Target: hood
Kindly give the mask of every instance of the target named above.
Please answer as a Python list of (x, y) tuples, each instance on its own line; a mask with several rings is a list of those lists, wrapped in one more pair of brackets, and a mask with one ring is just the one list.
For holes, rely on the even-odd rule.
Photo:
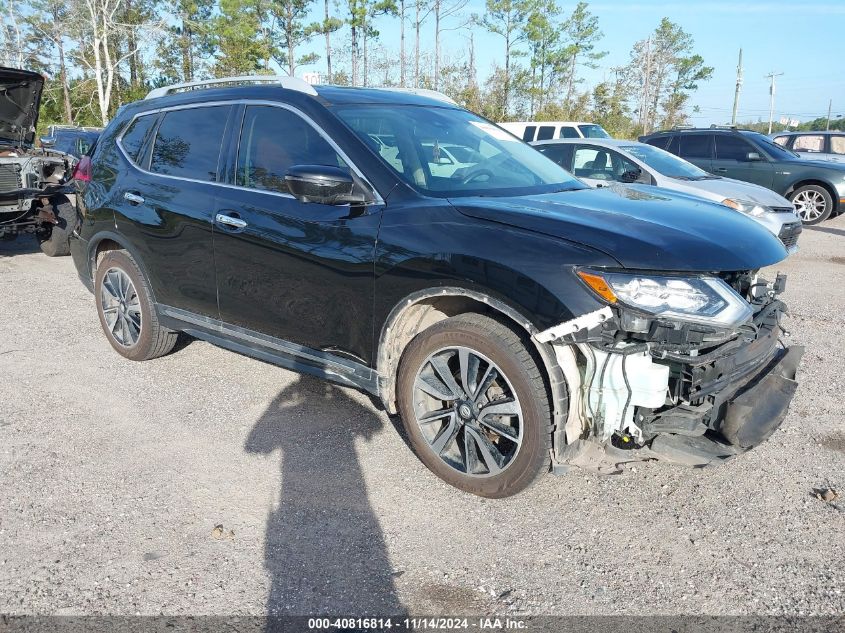
[(720, 202), (727, 198), (739, 201), (745, 201), (770, 207), (781, 207), (792, 208), (792, 203), (778, 193), (759, 185), (728, 178), (719, 177), (711, 179), (691, 181), (680, 181), (691, 194), (700, 191), (714, 195), (706, 196)]
[(662, 191), (655, 193), (628, 187), (614, 187), (597, 190), (589, 189), (521, 197), (480, 197), (451, 199), (452, 204), (463, 214), (553, 236), (593, 248), (614, 258), (625, 268), (668, 271), (713, 272), (751, 270), (774, 264), (786, 258), (788, 252), (774, 235), (755, 221), (722, 205)]
[(28, 146), (32, 146), (34, 142), (40, 102), (44, 80), (41, 75), (29, 71), (0, 67), (0, 143)]

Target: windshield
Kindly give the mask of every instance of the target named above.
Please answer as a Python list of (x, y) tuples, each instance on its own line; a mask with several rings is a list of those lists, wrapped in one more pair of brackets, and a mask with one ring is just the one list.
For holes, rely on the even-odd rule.
[(664, 176), (686, 180), (700, 180), (714, 177), (696, 166), (666, 151), (647, 144), (638, 144), (620, 147), (622, 150), (637, 158), (656, 171)]
[(785, 148), (772, 141), (769, 137), (758, 133), (752, 133), (747, 135), (748, 138), (756, 142), (772, 157), (778, 160), (793, 160), (797, 158), (801, 158), (800, 155)]
[[(499, 127), (467, 111), (457, 109), (408, 105), (358, 105), (336, 108), (337, 115), (363, 141), (407, 184), (425, 193), (441, 197), (484, 195), (496, 196), (529, 194), (585, 188), (583, 184), (551, 160)], [(390, 144), (376, 142), (374, 138), (391, 140)]]
[(611, 138), (609, 134), (598, 124), (586, 124), (577, 126), (585, 138)]

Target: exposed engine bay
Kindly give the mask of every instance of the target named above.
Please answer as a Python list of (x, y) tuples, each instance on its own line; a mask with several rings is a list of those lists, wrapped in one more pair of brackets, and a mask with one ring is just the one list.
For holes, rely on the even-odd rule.
[(59, 219), (55, 207), (66, 202), (70, 189), (66, 184), (71, 174), (71, 165), (67, 156), (63, 153), (40, 149), (5, 148), (0, 145), (0, 238), (12, 238), (23, 232), (35, 232), (43, 229), (45, 224), (55, 225)]
[(622, 462), (656, 458), (692, 466), (703, 466), (725, 460), (766, 440), (783, 420), (797, 385), (794, 378), (804, 348), (786, 346), (781, 337), (786, 333), (780, 322), (787, 306), (777, 297), (785, 290), (786, 276), (778, 274), (773, 283), (750, 271), (719, 275), (747, 304), (746, 311), (737, 314), (735, 323), (723, 326), (659, 316), (624, 305), (611, 305), (540, 333), (537, 339), (551, 343), (569, 386), (568, 417), (556, 440), (556, 462), (607, 471)]
[(67, 238), (75, 223), (76, 217), (73, 190), (69, 184), (73, 159), (65, 153), (34, 147), (40, 100), (44, 82), (42, 75), (20, 69), (0, 68), (0, 239), (13, 239), (24, 233), (35, 233), (44, 252), (49, 255), (63, 255), (69, 252)]

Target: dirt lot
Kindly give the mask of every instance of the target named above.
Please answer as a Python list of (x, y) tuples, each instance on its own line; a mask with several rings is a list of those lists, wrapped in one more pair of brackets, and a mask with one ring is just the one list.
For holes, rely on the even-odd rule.
[[(845, 417), (845, 216), (804, 232), (801, 252), (778, 268), (789, 273), (792, 341), (808, 346), (799, 376), (801, 385), (786, 423), (767, 444), (724, 466), (698, 472), (655, 463), (641, 464), (614, 478), (579, 473), (547, 478), (521, 496), (499, 502), (474, 498), (442, 484), (415, 459), (390, 421), (367, 397), (193, 340), (167, 357), (141, 364), (125, 361), (111, 350), (100, 330), (92, 298), (78, 280), (70, 258), (49, 259), (32, 244), (0, 244), (0, 370), (4, 384), (0, 406), (0, 613), (239, 614), (290, 613), (543, 614), (835, 614), (845, 612), (845, 558), (841, 555), (845, 522)], [(814, 488), (839, 488), (840, 500), (829, 503), (813, 497)]]

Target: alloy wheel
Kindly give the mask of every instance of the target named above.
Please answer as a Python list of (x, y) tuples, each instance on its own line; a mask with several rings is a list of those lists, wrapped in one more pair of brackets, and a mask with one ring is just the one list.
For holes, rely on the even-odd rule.
[(107, 327), (114, 340), (124, 347), (130, 347), (136, 344), (140, 336), (141, 328), (141, 310), (140, 301), (134, 285), (128, 275), (122, 270), (118, 268), (110, 268), (102, 279), (100, 298), (101, 307)]
[(797, 194), (792, 200), (797, 214), (803, 221), (812, 221), (821, 217), (826, 210), (826, 202), (824, 197), (820, 192), (812, 190), (805, 190)]
[(430, 449), (445, 463), (460, 473), (476, 477), (486, 477), (499, 474), (510, 466), (519, 451), (523, 438), (523, 415), (519, 400), (510, 382), (501, 369), (483, 354), (466, 347), (448, 347), (430, 354), (418, 371), (414, 382), (414, 412), (417, 424)]

